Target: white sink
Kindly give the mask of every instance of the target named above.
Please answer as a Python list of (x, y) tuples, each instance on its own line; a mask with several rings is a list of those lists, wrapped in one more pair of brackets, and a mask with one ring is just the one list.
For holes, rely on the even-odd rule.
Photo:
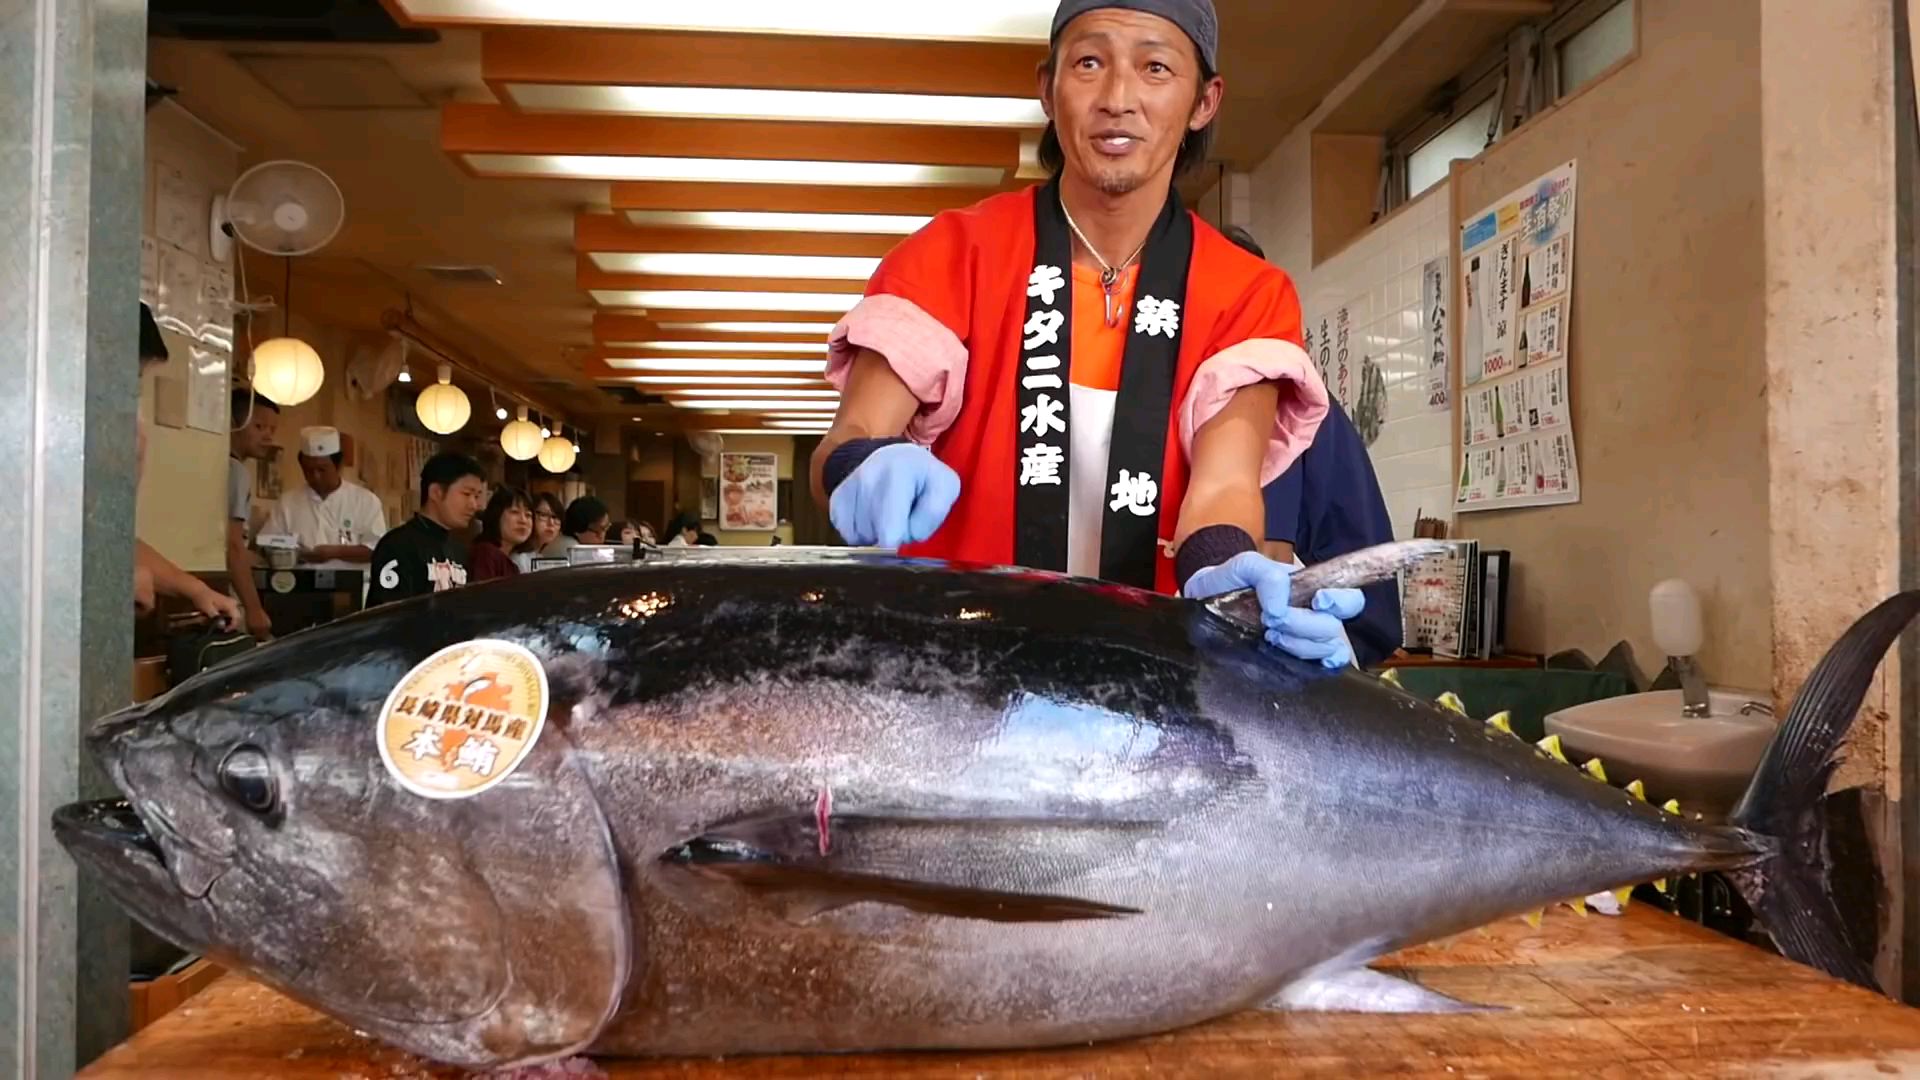
[(1546, 733), (1559, 735), (1569, 757), (1577, 763), (1599, 756), (1610, 781), (1619, 786), (1636, 779), (1643, 781), (1648, 799), (1657, 803), (1678, 798), (1684, 812), (1722, 818), (1739, 800), (1777, 726), (1774, 718), (1762, 712), (1741, 716), (1742, 705), (1768, 703), (1764, 694), (1728, 689), (1709, 689), (1710, 716), (1683, 717), (1680, 690), (1656, 691), (1594, 701), (1550, 714), (1543, 719)]

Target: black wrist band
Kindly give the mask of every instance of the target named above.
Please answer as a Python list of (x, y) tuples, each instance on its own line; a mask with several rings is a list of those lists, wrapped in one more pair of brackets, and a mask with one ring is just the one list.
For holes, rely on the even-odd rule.
[(1174, 555), (1177, 587), (1183, 590), (1187, 582), (1200, 570), (1223, 563), (1240, 553), (1258, 550), (1255, 542), (1245, 530), (1227, 523), (1205, 527), (1191, 534)]
[(903, 437), (850, 440), (835, 448), (823, 466), (823, 485), (829, 497), (841, 482), (872, 453), (885, 446), (909, 442)]

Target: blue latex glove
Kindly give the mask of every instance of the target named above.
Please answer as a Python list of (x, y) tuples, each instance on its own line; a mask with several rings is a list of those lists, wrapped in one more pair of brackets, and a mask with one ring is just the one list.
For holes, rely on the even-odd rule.
[(1353, 663), (1353, 652), (1342, 622), (1358, 615), (1364, 609), (1364, 595), (1359, 589), (1324, 589), (1316, 593), (1309, 609), (1290, 606), (1290, 578), (1301, 567), (1280, 563), (1250, 550), (1237, 555), (1224, 563), (1195, 572), (1182, 591), (1188, 598), (1201, 599), (1245, 588), (1254, 588), (1261, 605), (1266, 640), (1272, 645), (1298, 658), (1317, 661), (1334, 670)]
[(831, 523), (848, 545), (896, 548), (904, 544), (926, 540), (941, 526), (961, 491), (959, 475), (922, 446), (900, 442), (877, 449), (848, 474), (831, 495), (829, 507)]

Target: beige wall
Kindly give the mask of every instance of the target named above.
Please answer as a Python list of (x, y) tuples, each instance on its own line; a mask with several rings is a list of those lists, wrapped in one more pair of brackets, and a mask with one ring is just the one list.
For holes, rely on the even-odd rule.
[[(136, 535), (183, 568), (195, 572), (225, 572), (226, 474), (229, 439), (225, 434), (155, 424), (155, 403), (165, 381), (168, 391), (183, 394), (193, 342), (168, 332), (166, 338), (172, 359), (143, 378), (139, 409), (148, 431), (148, 444), (137, 504)], [(239, 152), (176, 109), (163, 106), (147, 112), (147, 180), (143, 213), (145, 234), (154, 235), (155, 160), (165, 161), (184, 170), (199, 187), (224, 192), (238, 175)], [(204, 238), (192, 255), (208, 258)]]
[(1771, 663), (1764, 255), (1760, 149), (1759, 4), (1694, 0), (1643, 0), (1640, 57), (1550, 113), (1541, 115), (1453, 176), (1455, 206), (1470, 214), (1570, 158), (1579, 162), (1577, 266), (1571, 318), (1571, 398), (1584, 501), (1567, 507), (1460, 514), (1457, 532), (1516, 553), (1509, 640), (1518, 649), (1603, 649), (1625, 636), (1650, 675), (1664, 662), (1651, 638), (1647, 609), (1649, 587), (1665, 577), (1685, 578), (1701, 593), (1705, 615), (1704, 670), (1712, 683), (1764, 690), (1770, 685)]

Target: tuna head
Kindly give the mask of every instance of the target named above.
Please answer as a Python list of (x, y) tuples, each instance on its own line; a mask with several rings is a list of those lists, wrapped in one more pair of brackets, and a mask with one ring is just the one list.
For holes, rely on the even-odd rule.
[[(103, 720), (90, 736), (91, 748), (127, 800), (69, 806), (56, 814), (55, 832), (77, 860), (103, 877), (123, 908), (181, 946), (247, 972), (358, 1029), (435, 1060), (475, 1067), (528, 1062), (575, 1052), (589, 1044), (611, 1017), (630, 972), (631, 933), (608, 827), (559, 725), (547, 724), (516, 761), (495, 760), (498, 782), (464, 798), (418, 789), (379, 749), (383, 732), (410, 733), (387, 722), (389, 691), (409, 675), (406, 659), (347, 658), (317, 673), (294, 670), (301, 658), (274, 646), (187, 684), (160, 701)], [(452, 730), (423, 723), (451, 752)]]

